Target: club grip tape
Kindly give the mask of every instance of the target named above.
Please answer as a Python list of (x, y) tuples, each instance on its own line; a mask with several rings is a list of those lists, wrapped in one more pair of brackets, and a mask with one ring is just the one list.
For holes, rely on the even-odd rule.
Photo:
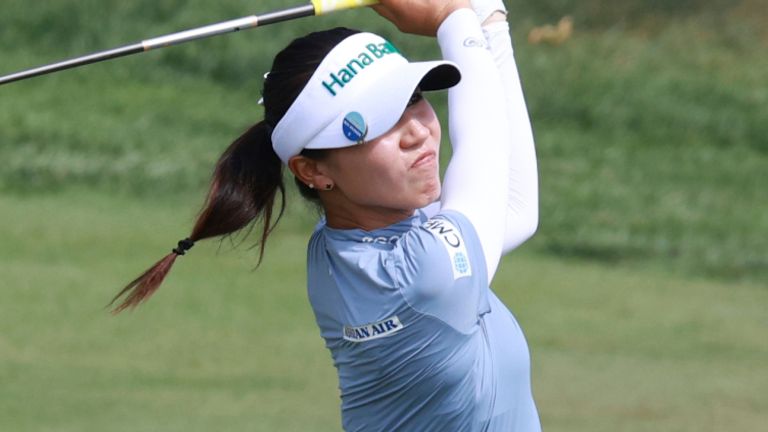
[(376, 0), (310, 0), (315, 10), (315, 15), (321, 15), (338, 10), (348, 9), (373, 5), (379, 2)]

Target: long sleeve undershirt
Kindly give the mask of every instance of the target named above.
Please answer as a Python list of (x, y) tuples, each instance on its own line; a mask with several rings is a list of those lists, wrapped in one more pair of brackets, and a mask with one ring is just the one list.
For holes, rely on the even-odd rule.
[[(470, 220), (478, 233), (486, 260), (489, 282), (492, 278), (502, 255), (520, 245), (535, 232), (538, 222), (538, 182), (535, 150), (530, 121), (514, 56), (508, 24), (504, 22), (492, 23), (481, 29), (477, 17), (467, 8), (454, 13), (443, 23), (438, 32), (438, 40), (445, 58), (458, 64), (462, 72), (462, 82), (449, 91), (449, 124), (453, 156), (447, 168), (440, 208), (460, 211)], [(467, 48), (473, 41), (484, 41), (489, 49)]]
[(508, 196), (503, 253), (507, 253), (523, 243), (533, 235), (538, 225), (538, 182), (537, 163), (532, 128), (515, 59), (508, 23), (503, 21), (483, 25), (483, 30), (490, 49), (502, 77), (510, 128), (512, 152), (509, 163)]
[(506, 219), (509, 162), (511, 151), (505, 95), (497, 89), (503, 88), (502, 78), (486, 45), (485, 37), (475, 14), (471, 9), (459, 9), (446, 18), (437, 32), (438, 42), (445, 59), (455, 62), (461, 71), (462, 78), (459, 84), (449, 90), (449, 131), (453, 154), (446, 171), (441, 199), (441, 209), (458, 211), (467, 217), (477, 232), (485, 257), (489, 282), (495, 273), (503, 250)]

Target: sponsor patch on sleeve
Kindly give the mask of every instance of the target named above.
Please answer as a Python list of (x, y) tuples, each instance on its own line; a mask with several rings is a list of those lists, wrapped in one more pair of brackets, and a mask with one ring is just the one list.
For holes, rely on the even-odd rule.
[(353, 342), (364, 342), (389, 336), (399, 331), (404, 327), (397, 316), (394, 316), (378, 322), (355, 327), (346, 325), (343, 328), (343, 338), (348, 341)]
[(423, 226), (440, 240), (450, 257), (454, 280), (472, 275), (472, 271), (466, 246), (459, 230), (450, 221), (440, 218), (434, 218), (427, 221)]

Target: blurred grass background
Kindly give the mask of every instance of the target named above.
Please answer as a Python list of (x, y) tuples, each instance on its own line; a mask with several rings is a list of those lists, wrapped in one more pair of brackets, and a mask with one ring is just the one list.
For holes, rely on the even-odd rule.
[[(547, 0), (509, 3), (518, 59), (537, 138), (541, 178), (541, 226), (535, 238), (508, 258), (495, 287), (519, 317), (532, 345), (535, 391), (546, 430), (759, 430), (768, 420), (768, 291), (768, 121), (768, 10), (763, 1)], [(385, 33), (413, 60), (438, 56), (433, 40), (404, 36), (368, 10), (297, 21), (220, 37), (3, 86), (0, 95), (0, 431), (339, 430), (335, 371), (318, 335), (304, 293), (304, 245), (315, 216), (292, 192), (289, 212), (268, 248), (264, 265), (254, 273), (256, 251), (202, 243), (179, 264), (163, 290), (140, 311), (113, 318), (102, 308), (114, 292), (188, 233), (217, 155), (262, 113), (256, 101), (272, 56), (295, 36), (337, 24)], [(277, 1), (114, 0), (4, 0), (0, 23), (0, 74), (193, 27), (288, 5)], [(574, 33), (561, 44), (531, 44), (526, 40), (531, 29), (558, 22), (564, 15), (573, 17)], [(445, 113), (444, 98), (434, 98), (439, 112)]]

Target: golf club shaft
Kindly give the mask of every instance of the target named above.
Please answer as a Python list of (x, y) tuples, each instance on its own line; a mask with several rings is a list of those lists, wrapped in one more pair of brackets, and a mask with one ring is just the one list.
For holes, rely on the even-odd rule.
[(285, 9), (241, 18), (192, 29), (154, 38), (137, 43), (95, 53), (7, 75), (0, 77), (0, 85), (93, 63), (179, 44), (190, 41), (271, 24), (303, 17), (319, 15), (338, 10), (371, 5), (378, 2), (375, 0), (312, 0), (310, 4)]

